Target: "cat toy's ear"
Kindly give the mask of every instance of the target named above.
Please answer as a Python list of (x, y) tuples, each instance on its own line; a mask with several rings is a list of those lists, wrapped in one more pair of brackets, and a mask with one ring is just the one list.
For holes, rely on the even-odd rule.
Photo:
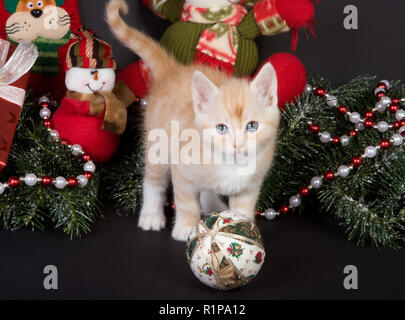
[(193, 103), (194, 109), (196, 113), (208, 111), (208, 106), (218, 94), (219, 90), (215, 84), (202, 73), (198, 71), (195, 71), (192, 78), (191, 88), (192, 92)]
[(278, 91), (277, 82), (277, 76), (276, 72), (274, 68), (270, 63), (266, 63), (259, 72), (256, 76), (251, 83), (251, 87), (255, 89), (260, 96), (266, 99), (269, 106), (278, 106), (278, 98), (277, 89)]

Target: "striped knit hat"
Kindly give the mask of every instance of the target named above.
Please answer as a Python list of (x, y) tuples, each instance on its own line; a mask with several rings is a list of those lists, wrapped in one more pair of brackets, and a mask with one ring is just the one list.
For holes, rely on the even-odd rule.
[(65, 64), (65, 72), (73, 67), (94, 69), (109, 68), (116, 70), (117, 66), (113, 56), (112, 49), (110, 45), (96, 36), (93, 31), (82, 28), (71, 36), (71, 41), (67, 52)]

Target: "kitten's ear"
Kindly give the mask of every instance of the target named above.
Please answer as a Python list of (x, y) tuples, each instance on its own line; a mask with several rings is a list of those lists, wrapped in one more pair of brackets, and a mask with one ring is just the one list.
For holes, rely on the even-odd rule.
[(193, 75), (192, 80), (191, 86), (193, 103), (194, 109), (196, 113), (201, 112), (208, 111), (207, 109), (210, 103), (218, 94), (219, 90), (215, 84), (202, 73), (196, 70)]
[(276, 72), (274, 68), (270, 63), (266, 63), (259, 72), (256, 76), (251, 83), (251, 87), (255, 89), (257, 93), (268, 101), (269, 106), (278, 106), (277, 81), (277, 77)]

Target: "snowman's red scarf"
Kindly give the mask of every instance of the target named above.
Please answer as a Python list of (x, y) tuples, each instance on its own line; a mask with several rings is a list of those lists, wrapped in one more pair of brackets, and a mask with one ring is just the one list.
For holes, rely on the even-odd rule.
[(127, 112), (125, 104), (118, 100), (113, 92), (108, 92), (102, 91), (96, 92), (92, 94), (88, 94), (80, 93), (67, 90), (66, 97), (74, 99), (81, 101), (88, 101), (90, 105), (90, 109), (89, 116), (98, 116), (105, 111), (104, 120), (102, 129), (116, 134), (120, 134), (124, 133), (126, 127), (127, 119)]

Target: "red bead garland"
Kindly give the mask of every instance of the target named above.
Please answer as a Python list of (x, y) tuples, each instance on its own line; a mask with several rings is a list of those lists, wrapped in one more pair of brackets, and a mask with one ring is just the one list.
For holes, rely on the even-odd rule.
[(389, 107), (390, 108), (388, 108), (391, 113), (395, 113), (397, 112), (399, 108), (399, 104), (397, 103), (391, 103)]
[(279, 210), (279, 213), (282, 214), (286, 214), (290, 211), (290, 207), (287, 205), (282, 205)]
[(379, 91), (376, 95), (377, 99), (380, 100), (381, 100), (382, 97), (386, 96), (386, 93), (382, 91)]
[(324, 173), (324, 178), (328, 181), (333, 181), (335, 178), (335, 173), (332, 171), (329, 170)]
[[(50, 132), (53, 128), (53, 121), (49, 118), (50, 114), (50, 110), (41, 110), (40, 116), (43, 120), (43, 126)], [(48, 187), (52, 186), (55, 180), (50, 176), (45, 175), (41, 178), (37, 178), (37, 181), (30, 180), (33, 184), (30, 183), (30, 187), (34, 185), (38, 182), (44, 187)], [(25, 179), (21, 177), (9, 177), (7, 184), (1, 184), (3, 188), (3, 192), (5, 188), (16, 188), (20, 186), (22, 181)], [(79, 157), (89, 164), (84, 167), (90, 168), (90, 170), (94, 170), (95, 166), (91, 163), (91, 155), (84, 153), (80, 153)], [(67, 185), (72, 188), (79, 186), (79, 178), (72, 176), (67, 179)], [(44, 97), (39, 100), (43, 100), (39, 104), (41, 108), (49, 108), (51, 104), (47, 98)], [(93, 179), (93, 172), (87, 171), (82, 174), (89, 180)], [(59, 139), (60, 143), (67, 146), (71, 149), (71, 147), (68, 141), (64, 139)], [(87, 181), (80, 181), (80, 184), (84, 187), (87, 183)], [(36, 177), (33, 173), (29, 175)], [(53, 137), (54, 141), (55, 139), (54, 135)]]
[(310, 124), (310, 128), (309, 126), (311, 132), (317, 134), (315, 133), (319, 133), (320, 129), (320, 127), (318, 125), (314, 124)]
[(385, 150), (389, 149), (389, 148), (391, 145), (390, 141), (386, 139), (382, 139), (379, 144), (381, 149)]
[(48, 187), (52, 185), (53, 181), (53, 178), (49, 176), (44, 176), (43, 178), (42, 176), (41, 182), (44, 187)]
[(77, 186), (78, 185), (78, 181), (76, 177), (70, 177), (67, 179), (68, 185), (71, 189), (72, 188)]
[(372, 119), (370, 118), (366, 118), (363, 123), (365, 128), (369, 129), (374, 127), (374, 123)]
[(20, 178), (18, 177), (10, 177), (8, 180), (8, 185), (13, 188), (17, 188), (20, 184)]
[(326, 94), (326, 90), (322, 87), (318, 87), (315, 91), (315, 93), (317, 96), (324, 97)]
[(88, 171), (86, 171), (85, 173), (84, 171), (84, 175), (88, 180), (92, 180), (93, 178), (93, 173)]
[(303, 197), (305, 197), (309, 195), (310, 193), (310, 191), (308, 187), (304, 186), (305, 187), (301, 187), (299, 191), (299, 195)]
[(338, 112), (342, 115), (344, 115), (348, 112), (348, 108), (346, 106), (342, 105), (341, 104), (338, 108)]
[(354, 167), (359, 167), (361, 166), (363, 162), (363, 158), (360, 156), (355, 156), (352, 158), (351, 165)]
[[(373, 119), (375, 110), (382, 112), (385, 110), (377, 108), (370, 110), (366, 110), (364, 113), (364, 120), (360, 119), (359, 124), (363, 124), (364, 128), (370, 129), (374, 128), (379, 130), (380, 132), (384, 132), (384, 125), (382, 122), (380, 131), (380, 123), (376, 126)], [(266, 216), (267, 219), (272, 220), (276, 215), (288, 213), (293, 207), (286, 205), (282, 205), (278, 211), (278, 212), (272, 209), (268, 212), (264, 213), (258, 213), (259, 215)], [(386, 90), (389, 90), (389, 82), (385, 81), (378, 84), (379, 91), (377, 89), (375, 94), (378, 100), (380, 100), (387, 95)], [(390, 112), (395, 114), (400, 108), (401, 99), (392, 97), (390, 104), (386, 103)], [(351, 159), (351, 163), (349, 169), (360, 167), (363, 163), (363, 156), (355, 156)], [(312, 187), (303, 186), (299, 190), (298, 194), (291, 198), (301, 197), (302, 198), (308, 196)], [(404, 119), (393, 122), (388, 128), (399, 129), (405, 127), (405, 119)], [(332, 181), (336, 178), (337, 172), (336, 175), (333, 171), (329, 170), (324, 173), (323, 178), (328, 181)], [(391, 147), (391, 141), (386, 139), (382, 139), (379, 144), (380, 149), (385, 150)], [(321, 87), (312, 90), (316, 96), (324, 97), (328, 94), (325, 89)], [(309, 122), (309, 130), (313, 133), (319, 135), (321, 128), (316, 124)], [(344, 143), (339, 136), (334, 136), (329, 140), (332, 144), (337, 145), (341, 142), (346, 145), (347, 138)], [(340, 105), (336, 108), (341, 115), (346, 115), (349, 111), (347, 107), (343, 105)], [(363, 128), (355, 126), (358, 129), (353, 129), (348, 132), (351, 137), (356, 137), (358, 133)], [(345, 166), (341, 166), (343, 171), (341, 176), (345, 177), (346, 175)], [(405, 137), (405, 130), (399, 133)], [(322, 142), (327, 143), (326, 139), (321, 139)]]

